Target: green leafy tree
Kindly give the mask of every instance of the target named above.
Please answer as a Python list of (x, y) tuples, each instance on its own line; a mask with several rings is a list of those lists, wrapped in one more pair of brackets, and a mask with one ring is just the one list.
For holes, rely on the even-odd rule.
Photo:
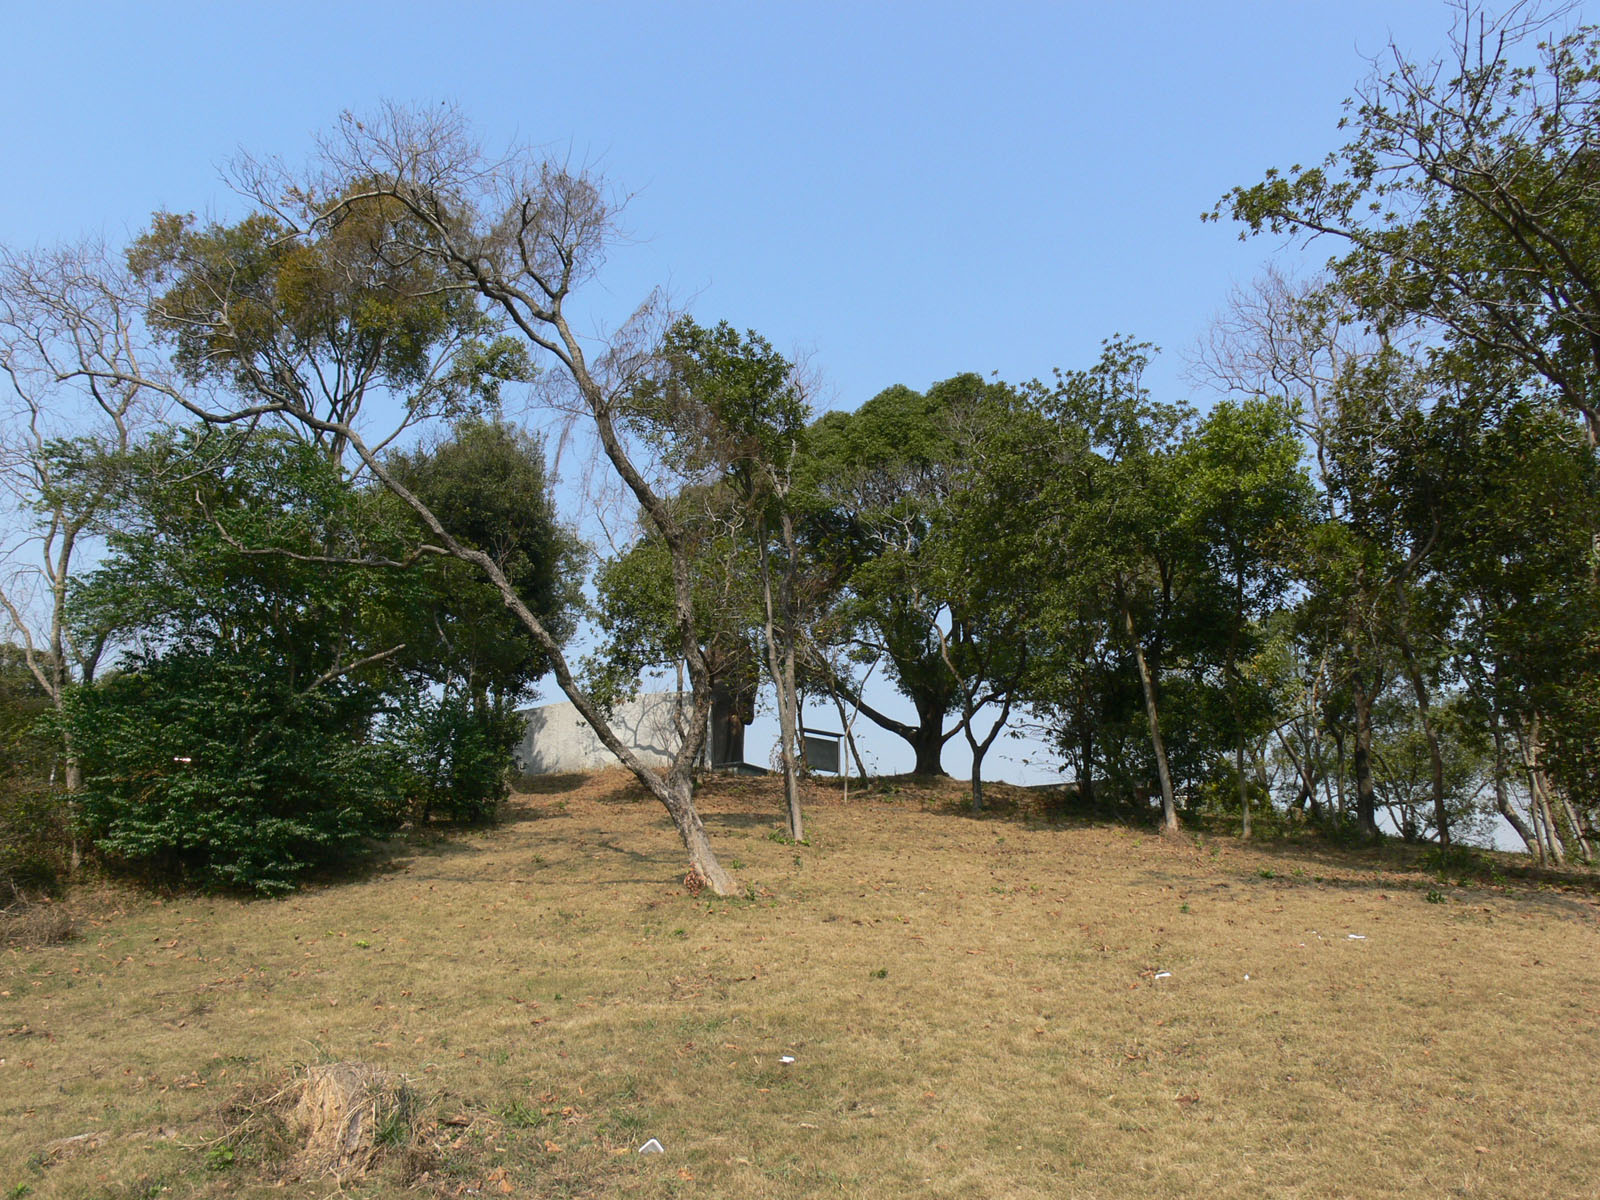
[[(1454, 614), (1447, 648), (1452, 669), (1464, 683), (1463, 707), (1493, 750), (1495, 805), (1535, 855), (1564, 858), (1563, 836), (1587, 857), (1586, 831), (1593, 819), (1585, 768), (1592, 753), (1589, 697), (1596, 687), (1595, 641), (1600, 625), (1600, 594), (1594, 571), (1594, 537), (1600, 527), (1600, 465), (1581, 430), (1551, 395), (1518, 387), (1507, 393), (1479, 385), (1453, 404), (1435, 408), (1416, 430), (1414, 451), (1419, 467), (1448, 481), (1440, 502), (1448, 514), (1442, 521), (1422, 506), (1407, 509), (1407, 520), (1437, 529), (1436, 587), (1449, 598)], [(1512, 806), (1513, 779), (1520, 774), (1529, 800), (1525, 816)]]
[[(954, 437), (963, 450), (952, 468), (950, 491), (933, 515), (925, 552), (930, 589), (947, 613), (946, 624), (934, 623), (941, 657), (956, 685), (961, 730), (972, 755), (971, 792), (974, 811), (984, 808), (983, 762), (1023, 698), (1036, 645), (1043, 638), (1038, 622), (1041, 609), (1033, 520), (1039, 495), (1029, 462), (1038, 454), (1043, 431), (1036, 415), (1012, 387), (967, 376), (958, 378), (969, 390), (946, 411)], [(986, 708), (991, 714), (987, 732), (980, 732), (978, 716)], [(948, 383), (931, 390), (948, 396), (952, 389)]]
[(631, 396), (630, 417), (644, 435), (662, 445), (668, 459), (691, 486), (719, 486), (737, 505), (743, 527), (754, 544), (763, 647), (777, 699), (786, 811), (790, 834), (797, 842), (804, 838), (799, 786), (801, 713), (797, 671), (801, 652), (805, 582), (799, 526), (805, 501), (796, 488), (810, 406), (792, 364), (754, 331), (741, 334), (725, 321), (708, 329), (685, 317), (671, 325), (660, 347), (663, 370)]
[(417, 223), (398, 200), (373, 198), (362, 203), (332, 204), (326, 219), (301, 229), (274, 212), (259, 211), (232, 225), (199, 222), (191, 215), (159, 213), (127, 252), (134, 278), (153, 293), (146, 314), (151, 327), (171, 345), (175, 367), (189, 380), (221, 382), (273, 412), (319, 416), (327, 427), (291, 420), (283, 427), (309, 437), (338, 461), (350, 448), (338, 426), (360, 426), (363, 408), (374, 394), (396, 399), (405, 407), (405, 424), (440, 412), (448, 417), (495, 406), (502, 383), (531, 379), (533, 372), (521, 343), (501, 335), (494, 322), (425, 255), (394, 260), (381, 247), (419, 234)]
[[(701, 758), (710, 703), (706, 665), (698, 647), (686, 532), (636, 456), (641, 449), (625, 425), (629, 396), (659, 366), (657, 308), (650, 303), (606, 341), (575, 329), (573, 296), (598, 270), (608, 247), (615, 212), (598, 180), (519, 150), (489, 161), (453, 110), (389, 107), (367, 121), (346, 114), (306, 172), (290, 172), (277, 163), (246, 159), (235, 165), (234, 181), (269, 232), (223, 252), (219, 271), (206, 255), (170, 254), (158, 244), (150, 264), (135, 264), (151, 282), (150, 320), (177, 338), (188, 313), (222, 336), (215, 369), (206, 351), (179, 361), (184, 373), (165, 392), (195, 418), (214, 425), (277, 419), (386, 488), (427, 529), (419, 554), (457, 559), (479, 572), (546, 655), (557, 683), (610, 750), (668, 811), (690, 856), (690, 885), (735, 895), (738, 884), (718, 862), (693, 801), (693, 766)], [(493, 555), (457, 534), (385, 464), (385, 445), (407, 425), (448, 417), (458, 389), (432, 381), (458, 379), (470, 399), (490, 400), (498, 380), (527, 378), (535, 355), (554, 366), (541, 393), (577, 415), (673, 561), (671, 596), (695, 711), (671, 764), (659, 772), (644, 763), (610, 725), (603, 707), (580, 686), (562, 649), (562, 638), (527, 604)], [(446, 306), (445, 330), (432, 361), (450, 366), (390, 380), (385, 354), (361, 360), (379, 364), (356, 380), (382, 377), (400, 409), (385, 431), (368, 402), (353, 406), (314, 376), (339, 344), (368, 347), (366, 295), (356, 307), (335, 304), (332, 341), (314, 327), (302, 355), (288, 293), (256, 286), (250, 267), (258, 246), (303, 245), (363, 287), (372, 282), (379, 305), (393, 300), (401, 310), (378, 321), (379, 332), (409, 325), (412, 304)], [(235, 340), (230, 313), (265, 294), (265, 328), (274, 335)], [(340, 560), (383, 568), (370, 553)], [(183, 227), (165, 243), (182, 245)]]
[(14, 644), (0, 642), (0, 892), (11, 899), (56, 886), (69, 870), (71, 841), (67, 814), (51, 781), (60, 763), (59, 748), (44, 719), (55, 710), (50, 698), (27, 665), (24, 649)]
[(1048, 493), (1056, 520), (1040, 526), (1072, 556), (1062, 575), (1069, 604), (1080, 611), (1089, 606), (1111, 619), (1122, 649), (1133, 658), (1143, 702), (1149, 743), (1160, 790), (1164, 831), (1177, 832), (1178, 825), (1172, 773), (1160, 719), (1160, 679), (1164, 654), (1169, 648), (1190, 544), (1182, 529), (1180, 492), (1174, 454), (1190, 413), (1183, 406), (1157, 402), (1143, 385), (1150, 347), (1125, 338), (1108, 339), (1100, 359), (1092, 368), (1059, 374), (1054, 388), (1042, 390), (1041, 403), (1058, 430), (1063, 461)]
[[(711, 746), (714, 765), (742, 744), (743, 728), (753, 717), (762, 653), (762, 612), (749, 584), (758, 569), (750, 539), (742, 536), (744, 521), (720, 487), (682, 492), (676, 502), (686, 510), (682, 521), (693, 551), (691, 575), (694, 582), (698, 645), (707, 669), (707, 683), (716, 702), (711, 711), (735, 726), (713, 734)], [(683, 661), (672, 599), (672, 558), (658, 539), (645, 537), (601, 564), (596, 574), (594, 616), (602, 636), (599, 647), (584, 663), (586, 688), (608, 710), (619, 700), (636, 694), (645, 674), (677, 670)]]
[(397, 759), (396, 785), (404, 799), (403, 811), (423, 823), (440, 817), (456, 823), (481, 823), (492, 819), (509, 791), (509, 766), (513, 750), (524, 733), (524, 721), (514, 709), (478, 704), (472, 695), (448, 688), (437, 694), (425, 693), (397, 696), (393, 711), (380, 729), (387, 750)]
[[(60, 712), (72, 687), (94, 680), (106, 650), (110, 628), (69, 623), (68, 597), (96, 551), (122, 484), (119, 460), (159, 410), (159, 391), (144, 384), (138, 307), (125, 299), (121, 279), (94, 246), (25, 254), (0, 250), (0, 370), (6, 384), (0, 410), (0, 627), (19, 649), (21, 662), (54, 709)], [(71, 811), (82, 776), (69, 729), (58, 723), (62, 814), (44, 824), (75, 830)], [(70, 866), (78, 864), (78, 844), (70, 839)]]
[[(410, 569), (422, 575), (390, 636), (407, 644), (395, 663), (419, 689), (418, 695), (402, 697), (386, 732), (400, 747), (411, 808), (423, 821), (439, 815), (458, 821), (488, 820), (508, 793), (511, 752), (523, 733), (517, 707), (549, 671), (549, 657), (481, 576), (454, 558), (429, 556)], [(473, 416), (460, 419), (442, 441), (391, 457), (388, 464), (399, 480), (498, 565), (554, 637), (564, 644), (573, 632), (583, 602), (579, 590), (582, 544), (557, 519), (540, 441), (502, 422)]]
[(1244, 836), (1250, 835), (1249, 789), (1245, 765), (1247, 745), (1271, 725), (1270, 696), (1251, 683), (1245, 667), (1258, 650), (1265, 622), (1284, 604), (1294, 581), (1294, 552), (1314, 516), (1315, 497), (1311, 481), (1301, 464), (1301, 445), (1284, 405), (1253, 397), (1240, 403), (1220, 401), (1179, 448), (1176, 469), (1182, 478), (1185, 503), (1181, 520), (1202, 557), (1216, 601), (1214, 631), (1221, 644), (1220, 664), (1234, 736), (1235, 760)]
[(81, 689), (69, 697), (68, 713), (85, 766), (82, 818), (87, 834), (106, 861), (148, 876), (200, 885), (278, 893), (291, 889), (310, 869), (346, 865), (363, 851), (367, 839), (393, 828), (401, 816), (387, 754), (362, 738), (377, 705), (372, 691), (355, 685), (295, 689), (286, 684), (281, 664), (261, 646), (183, 645), (159, 655), (136, 655), (100, 687)]
[[(558, 519), (540, 441), (500, 421), (468, 416), (453, 426), (448, 436), (432, 444), (389, 457), (388, 464), (396, 479), (451, 524), (463, 541), (490, 556), (557, 642), (564, 644), (574, 631), (581, 606), (579, 583), (583, 554), (581, 543)], [(404, 666), (447, 691), (464, 690), (476, 710), (502, 712), (520, 702), (549, 670), (549, 655), (507, 609), (491, 586), (459, 560), (431, 556), (422, 564), (428, 578), (417, 605), (411, 609)]]
[(67, 719), (84, 761), (83, 825), (105, 857), (133, 869), (213, 885), (281, 892), (308, 869), (343, 861), (400, 817), (389, 756), (373, 741), (374, 722), (396, 678), (387, 669), (404, 644), (374, 645), (374, 614), (404, 606), (417, 579), (403, 571), (373, 572), (338, 563), (348, 549), (381, 540), (403, 546), (401, 530), (385, 530), (382, 497), (357, 492), (317, 448), (282, 435), (186, 433), (160, 437), (141, 451), (104, 560), (73, 602), (85, 620), (104, 624), (114, 614), (129, 651), (118, 674), (71, 697)]
[(910, 744), (917, 774), (943, 774), (942, 747), (964, 727), (959, 722), (946, 728), (946, 718), (961, 705), (963, 669), (951, 670), (950, 655), (969, 661), (976, 647), (965, 644), (980, 633), (977, 623), (954, 621), (947, 585), (961, 583), (960, 573), (939, 560), (937, 527), (957, 481), (957, 471), (979, 427), (973, 419), (991, 391), (1005, 389), (971, 373), (935, 383), (924, 394), (900, 385), (885, 390), (851, 413), (827, 413), (812, 429), (810, 470), (821, 508), (811, 517), (818, 550), (834, 562), (839, 585), (829, 626), (867, 662), (884, 661), (889, 679), (915, 709), (915, 723), (900, 720), (870, 704), (848, 679), (831, 679), (871, 721)]

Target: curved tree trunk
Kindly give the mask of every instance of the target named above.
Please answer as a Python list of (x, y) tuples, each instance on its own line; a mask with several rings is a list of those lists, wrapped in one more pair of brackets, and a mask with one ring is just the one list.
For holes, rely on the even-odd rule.
[(918, 775), (947, 776), (942, 764), (942, 747), (955, 732), (954, 728), (947, 732), (943, 728), (944, 708), (934, 709), (924, 701), (917, 704), (918, 724), (914, 726), (888, 716), (867, 703), (859, 693), (834, 675), (834, 684), (856, 710), (881, 728), (905, 740), (912, 748), (915, 762), (913, 773)]
[(849, 757), (844, 773), (846, 797), (848, 797), (849, 761), (853, 761), (860, 782), (863, 786), (867, 781), (867, 773), (853, 734), (853, 720), (848, 713), (830, 672), (827, 679), (829, 693), (834, 702), (839, 719)]
[(737, 881), (721, 866), (712, 849), (702, 821), (693, 803), (691, 787), (686, 779), (668, 783), (658, 796), (670, 815), (689, 856), (690, 870), (687, 880), (692, 890), (699, 890), (697, 880), (716, 895), (725, 897), (738, 894)]
[(1493, 727), (1493, 738), (1495, 749), (1494, 782), (1495, 802), (1497, 811), (1513, 828), (1531, 855), (1542, 859), (1543, 849), (1534, 832), (1511, 806), (1506, 781), (1507, 775), (1505, 757), (1504, 734), (1496, 715)]

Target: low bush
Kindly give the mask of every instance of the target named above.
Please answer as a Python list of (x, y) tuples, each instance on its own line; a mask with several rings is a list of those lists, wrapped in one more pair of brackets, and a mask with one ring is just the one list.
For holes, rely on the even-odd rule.
[(20, 653), (13, 647), (0, 645), (0, 906), (37, 893), (54, 891), (66, 875), (70, 862), (71, 833), (65, 799), (51, 774), (59, 765), (58, 741), (46, 726), (49, 705), (41, 688), (20, 661)]
[(66, 876), (70, 858), (70, 833), (63, 794), (37, 781), (8, 774), (0, 777), (0, 905), (35, 894), (54, 892)]
[(84, 829), (107, 864), (144, 875), (205, 886), (247, 889), (267, 894), (288, 891), (308, 870), (351, 862), (363, 853), (368, 839), (391, 831), (403, 816), (393, 797), (385, 752), (364, 738), (369, 701), (355, 686), (337, 680), (333, 687), (298, 692), (275, 680), (280, 673), (242, 653), (175, 650), (162, 657), (135, 660), (132, 670), (74, 696), (68, 722), (85, 768), (81, 808)]

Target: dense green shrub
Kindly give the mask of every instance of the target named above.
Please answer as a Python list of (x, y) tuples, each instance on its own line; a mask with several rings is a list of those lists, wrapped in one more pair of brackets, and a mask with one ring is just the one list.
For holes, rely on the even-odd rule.
[(23, 664), (15, 646), (0, 645), (0, 907), (22, 894), (53, 890), (65, 875), (70, 861), (71, 836), (64, 796), (51, 775), (59, 765), (58, 743), (41, 720), (50, 710), (45, 694)]
[(448, 693), (439, 698), (425, 697), (408, 704), (394, 723), (391, 734), (402, 764), (400, 785), (415, 817), (421, 821), (441, 818), (465, 824), (491, 820), (509, 790), (508, 779), (512, 750), (521, 735), (522, 722), (514, 711), (497, 709), (492, 704), (474, 704), (468, 696)]
[(280, 683), (281, 672), (247, 654), (178, 648), (163, 656), (132, 660), (129, 670), (101, 686), (76, 693), (67, 717), (86, 772), (81, 807), (83, 826), (108, 864), (157, 877), (269, 893), (288, 891), (307, 870), (359, 857), (367, 838), (393, 830), (400, 818), (385, 750), (366, 741), (363, 732), (372, 699), (347, 680), (299, 692)]
[(31, 779), (7, 773), (0, 777), (0, 906), (32, 893), (54, 891), (67, 873), (70, 850), (70, 834), (62, 792)]

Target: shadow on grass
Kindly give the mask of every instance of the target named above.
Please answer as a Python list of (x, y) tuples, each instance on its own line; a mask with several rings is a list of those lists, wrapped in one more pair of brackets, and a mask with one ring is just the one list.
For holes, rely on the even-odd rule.
[(590, 782), (592, 776), (582, 773), (566, 773), (539, 776), (527, 775), (518, 776), (513, 782), (514, 792), (526, 795), (557, 795), (578, 791)]
[[(938, 790), (913, 777), (903, 783), (910, 799), (920, 790), (926, 807), (942, 814), (1049, 829), (1118, 828), (1150, 835), (1174, 852), (1194, 854), (1220, 846), (1251, 852), (1258, 862), (1240, 875), (1239, 883), (1286, 887), (1330, 888), (1353, 891), (1431, 890), (1433, 884), (1490, 890), (1497, 896), (1594, 918), (1594, 899), (1600, 899), (1600, 871), (1579, 865), (1541, 866), (1525, 856), (1471, 847), (1442, 848), (1386, 838), (1374, 844), (1307, 825), (1271, 825), (1247, 842), (1237, 835), (1237, 818), (1184, 814), (1181, 835), (1172, 839), (1160, 838), (1160, 808), (1128, 802), (1082, 801), (1071, 784), (1038, 788), (986, 787), (985, 809), (974, 813), (966, 787), (954, 794), (949, 780)], [(1581, 893), (1584, 899), (1564, 897), (1560, 893)], [(901, 790), (890, 780), (890, 791)]]
[[(1392, 843), (1351, 847), (1321, 840), (1314, 833), (1247, 841), (1232, 838), (1212, 838), (1168, 843), (1172, 849), (1200, 858), (1224, 845), (1232, 852), (1249, 851), (1249, 864), (1214, 863), (1218, 877), (1210, 886), (1266, 893), (1304, 891), (1403, 896), (1412, 893), (1418, 901), (1445, 904), (1452, 900), (1471, 903), (1488, 898), (1592, 921), (1600, 917), (1595, 900), (1600, 897), (1600, 876), (1588, 871), (1545, 872), (1550, 878), (1530, 878), (1520, 868), (1503, 869), (1504, 852), (1481, 852), (1482, 870), (1442, 869), (1430, 863), (1424, 848)], [(1158, 861), (1152, 861), (1144, 876), (1150, 883), (1169, 884), (1186, 877), (1161, 870)]]

